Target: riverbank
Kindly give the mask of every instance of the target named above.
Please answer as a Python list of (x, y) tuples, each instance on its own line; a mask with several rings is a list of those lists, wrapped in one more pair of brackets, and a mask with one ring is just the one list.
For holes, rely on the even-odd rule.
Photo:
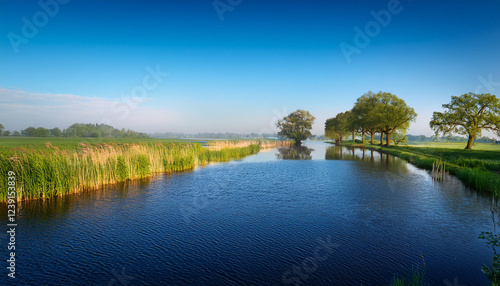
[[(392, 146), (388, 147), (384, 146), (349, 142), (345, 142), (336, 145), (341, 146), (346, 146), (364, 148), (381, 152), (399, 157), (420, 168), (428, 170), (432, 170), (438, 166), (458, 178), (465, 184), (479, 191), (493, 194), (497, 196), (500, 195), (500, 147), (493, 146), (486, 148), (478, 148), (470, 150), (464, 150), (462, 145), (442, 144), (438, 143), (417, 145)], [(335, 144), (333, 141), (328, 143)]]
[(244, 141), (219, 141), (210, 143), (208, 148), (202, 147), (201, 143), (163, 140), (138, 140), (138, 142), (114, 140), (100, 141), (87, 141), (83, 140), (75, 144), (76, 139), (70, 138), (66, 140), (58, 140), (44, 139), (44, 145), (40, 144), (41, 140), (33, 141), (37, 144), (26, 144), (16, 147), (3, 145), (0, 151), (0, 185), (3, 186), (0, 192), (0, 201), (6, 201), (8, 197), (8, 172), (14, 172), (16, 184), (16, 200), (22, 200), (40, 198), (46, 198), (95, 189), (103, 185), (116, 183), (128, 180), (148, 177), (155, 173), (174, 172), (192, 169), (196, 166), (202, 166), (212, 162), (224, 162), (258, 153), (261, 148), (272, 146), (289, 145), (289, 141), (258, 140)]

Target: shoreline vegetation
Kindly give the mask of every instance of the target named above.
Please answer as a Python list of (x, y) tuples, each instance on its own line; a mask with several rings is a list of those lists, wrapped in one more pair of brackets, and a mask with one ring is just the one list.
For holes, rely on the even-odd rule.
[[(3, 175), (12, 170), (15, 174), (17, 201), (41, 198), (47, 198), (97, 189), (104, 185), (117, 183), (129, 180), (145, 178), (157, 173), (179, 172), (192, 169), (197, 166), (203, 166), (213, 162), (225, 162), (258, 153), (261, 149), (288, 146), (292, 145), (292, 141), (260, 140), (209, 141), (205, 148), (199, 143), (191, 141), (147, 140), (105, 140), (95, 141), (82, 139), (78, 141), (62, 140), (55, 143), (48, 139), (32, 144), (21, 144), (16, 147), (4, 147), (0, 152), (0, 171)], [(8, 193), (7, 188), (2, 188), (0, 194), (0, 201), (5, 203), (8, 199)], [(7, 176), (0, 176), (0, 185), (7, 186)]]
[(331, 141), (326, 143), (328, 143), (340, 146), (364, 148), (395, 156), (405, 160), (417, 167), (431, 171), (436, 171), (437, 168), (458, 178), (466, 185), (478, 191), (492, 194), (496, 196), (500, 196), (500, 149), (482, 150), (467, 150), (461, 149), (461, 145), (456, 147), (438, 143), (434, 144), (414, 145), (381, 146), (381, 145), (357, 142), (348, 142), (336, 143)]

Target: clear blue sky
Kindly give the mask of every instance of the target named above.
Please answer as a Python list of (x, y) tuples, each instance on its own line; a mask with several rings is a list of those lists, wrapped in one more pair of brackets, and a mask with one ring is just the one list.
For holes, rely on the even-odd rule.
[[(0, 5), (0, 122), (9, 130), (20, 130), (29, 126), (58, 127), (64, 128), (73, 122), (94, 123), (106, 122), (119, 128), (123, 127), (146, 132), (271, 132), (276, 119), (299, 108), (308, 110), (317, 117), (313, 133), (322, 135), (325, 120), (351, 108), (356, 99), (369, 90), (391, 92), (404, 99), (420, 116), (410, 129), (411, 134), (433, 134), (428, 126), (429, 117), (454, 95), (479, 91), (499, 95), (500, 85), (500, 1), (401, 1), (398, 6), (396, 1), (326, 1), (216, 0), (221, 10), (225, 5), (238, 4), (225, 12), (217, 11), (213, 1), (111, 1), (49, 0), (45, 10), (37, 1), (1, 0)], [(363, 31), (381, 10), (389, 11), (390, 21), (371, 27), (368, 45), (355, 45), (356, 27)], [(341, 47), (342, 43), (358, 48), (348, 61)]]

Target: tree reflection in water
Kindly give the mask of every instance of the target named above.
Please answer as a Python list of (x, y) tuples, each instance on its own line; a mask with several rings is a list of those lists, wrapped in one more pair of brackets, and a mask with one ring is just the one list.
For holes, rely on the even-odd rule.
[(276, 155), (278, 159), (285, 160), (311, 160), (312, 158), (311, 152), (315, 149), (311, 149), (305, 146), (293, 146), (295, 147), (282, 148), (278, 148), (279, 153), (277, 154)]
[(391, 168), (395, 166), (397, 170), (407, 170), (406, 161), (390, 155), (362, 148), (356, 148), (340, 146), (332, 146), (327, 148), (325, 156), (325, 160), (335, 160), (358, 161), (368, 161), (374, 163), (381, 164), (385, 164)]

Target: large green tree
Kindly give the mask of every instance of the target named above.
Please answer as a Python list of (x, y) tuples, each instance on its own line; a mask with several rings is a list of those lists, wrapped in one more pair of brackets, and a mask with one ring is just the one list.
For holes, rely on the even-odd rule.
[[(352, 111), (353, 110), (346, 111), (347, 115), (348, 113), (348, 121), (349, 123), (348, 128), (349, 130), (352, 134), (352, 142), (355, 143), (355, 134), (357, 133), (361, 133), (361, 136), (364, 137), (365, 130), (361, 123), (361, 122), (358, 121)], [(363, 138), (363, 142), (364, 144), (364, 140)]]
[(325, 123), (325, 136), (329, 138), (333, 139), (337, 141), (337, 143), (342, 143), (344, 137), (346, 137), (350, 134), (352, 130), (351, 128), (352, 126), (350, 122), (351, 114), (348, 110), (347, 112), (343, 112), (339, 113), (333, 118), (327, 119)]
[(62, 135), (62, 131), (57, 127), (54, 128), (49, 130), (50, 134), (53, 136), (57, 137), (61, 137)]
[(365, 132), (370, 134), (370, 143), (374, 145), (374, 137), (377, 132), (380, 132), (380, 125), (379, 118), (376, 113), (377, 111), (377, 104), (379, 101), (379, 96), (371, 91), (369, 91), (357, 99), (357, 101), (354, 106), (352, 110), (352, 116), (354, 121), (354, 125), (357, 126), (362, 134), (362, 139), (364, 144), (364, 136)]
[(437, 136), (440, 133), (447, 134), (454, 133), (468, 136), (467, 144), (465, 149), (471, 149), (475, 138), (481, 136), (482, 130), (500, 131), (500, 104), (499, 100), (495, 95), (487, 94), (466, 93), (460, 96), (452, 96), (450, 103), (441, 105), (446, 110), (443, 112), (434, 112), (429, 126), (435, 131)]
[(50, 136), (50, 133), (48, 129), (42, 127), (38, 127), (36, 130), (35, 136), (38, 137), (46, 137)]
[(390, 138), (392, 133), (398, 131), (405, 132), (409, 128), (410, 122), (415, 121), (417, 115), (413, 108), (409, 107), (404, 100), (390, 93), (384, 92), (379, 92), (377, 95), (378, 99), (375, 110), (375, 119), (382, 133), (386, 134), (386, 146), (390, 146)]
[(37, 132), (36, 128), (32, 127), (29, 127), (21, 131), (21, 134), (24, 136), (35, 137)]
[(309, 111), (302, 110), (298, 110), (293, 112), (286, 116), (282, 119), (278, 121), (276, 125), (280, 130), (278, 134), (280, 136), (292, 139), (294, 140), (297, 146), (301, 146), (302, 141), (307, 139), (312, 135), (310, 131), (314, 122), (316, 118), (309, 113)]
[(4, 127), (1, 123), (0, 126), (0, 137), (3, 132), (4, 128)]

